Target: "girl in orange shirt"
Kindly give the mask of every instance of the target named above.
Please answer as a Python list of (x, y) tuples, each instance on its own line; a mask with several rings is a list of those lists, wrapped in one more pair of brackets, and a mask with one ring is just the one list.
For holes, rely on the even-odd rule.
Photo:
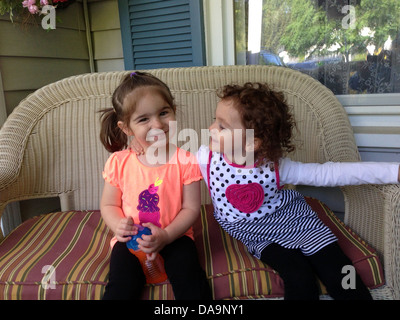
[[(151, 260), (159, 253), (164, 259), (166, 273), (172, 286), (176, 299), (211, 299), (210, 291), (204, 272), (199, 263), (193, 237), (192, 226), (200, 212), (200, 185), (201, 175), (195, 156), (168, 142), (173, 133), (176, 107), (169, 89), (161, 80), (147, 73), (134, 72), (126, 76), (115, 91), (112, 98), (113, 108), (105, 110), (102, 115), (102, 127), (100, 137), (105, 148), (112, 153), (105, 166), (103, 175), (105, 182), (100, 206), (102, 218), (115, 235), (111, 242), (112, 249), (109, 280), (103, 299), (139, 299), (146, 280), (137, 257), (128, 250), (126, 244), (138, 231), (138, 225), (149, 228), (152, 235), (144, 235), (137, 240), (140, 250), (147, 254), (147, 258)], [(144, 149), (144, 154), (138, 155), (127, 148), (129, 136), (134, 136)]]

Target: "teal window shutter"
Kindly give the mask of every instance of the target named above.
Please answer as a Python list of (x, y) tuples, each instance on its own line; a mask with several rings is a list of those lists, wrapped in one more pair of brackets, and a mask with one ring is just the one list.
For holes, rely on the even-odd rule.
[(126, 70), (134, 70), (177, 67), (200, 66), (205, 65), (205, 53), (203, 19), (202, 0), (118, 0), (125, 67)]

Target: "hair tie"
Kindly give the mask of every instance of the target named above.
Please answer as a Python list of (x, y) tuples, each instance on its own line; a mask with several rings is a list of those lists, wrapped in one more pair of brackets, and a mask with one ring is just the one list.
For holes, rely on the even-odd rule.
[(135, 74), (136, 76), (136, 72), (132, 72), (130, 75), (131, 79)]

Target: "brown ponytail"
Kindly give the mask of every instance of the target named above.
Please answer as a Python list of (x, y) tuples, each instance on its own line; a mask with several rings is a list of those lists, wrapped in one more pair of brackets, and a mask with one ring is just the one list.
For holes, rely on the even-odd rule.
[(113, 108), (102, 110), (101, 120), (101, 124), (100, 139), (106, 150), (110, 152), (114, 152), (119, 151), (127, 147), (127, 136), (123, 132), (117, 125), (118, 120), (115, 112)]

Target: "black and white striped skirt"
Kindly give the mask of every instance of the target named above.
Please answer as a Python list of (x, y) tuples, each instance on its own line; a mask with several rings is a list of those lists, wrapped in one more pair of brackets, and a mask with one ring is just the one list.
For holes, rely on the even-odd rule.
[(228, 222), (221, 219), (219, 214), (214, 214), (214, 216), (223, 229), (234, 238), (244, 243), (251, 254), (260, 259), (262, 250), (271, 243), (275, 243), (289, 249), (300, 249), (304, 255), (312, 255), (327, 245), (336, 241), (336, 237), (326, 225), (320, 220), (301, 194), (296, 191), (290, 190), (282, 190), (283, 197), (281, 206), (274, 212), (266, 215), (262, 218), (255, 221), (241, 220), (243, 221)]

